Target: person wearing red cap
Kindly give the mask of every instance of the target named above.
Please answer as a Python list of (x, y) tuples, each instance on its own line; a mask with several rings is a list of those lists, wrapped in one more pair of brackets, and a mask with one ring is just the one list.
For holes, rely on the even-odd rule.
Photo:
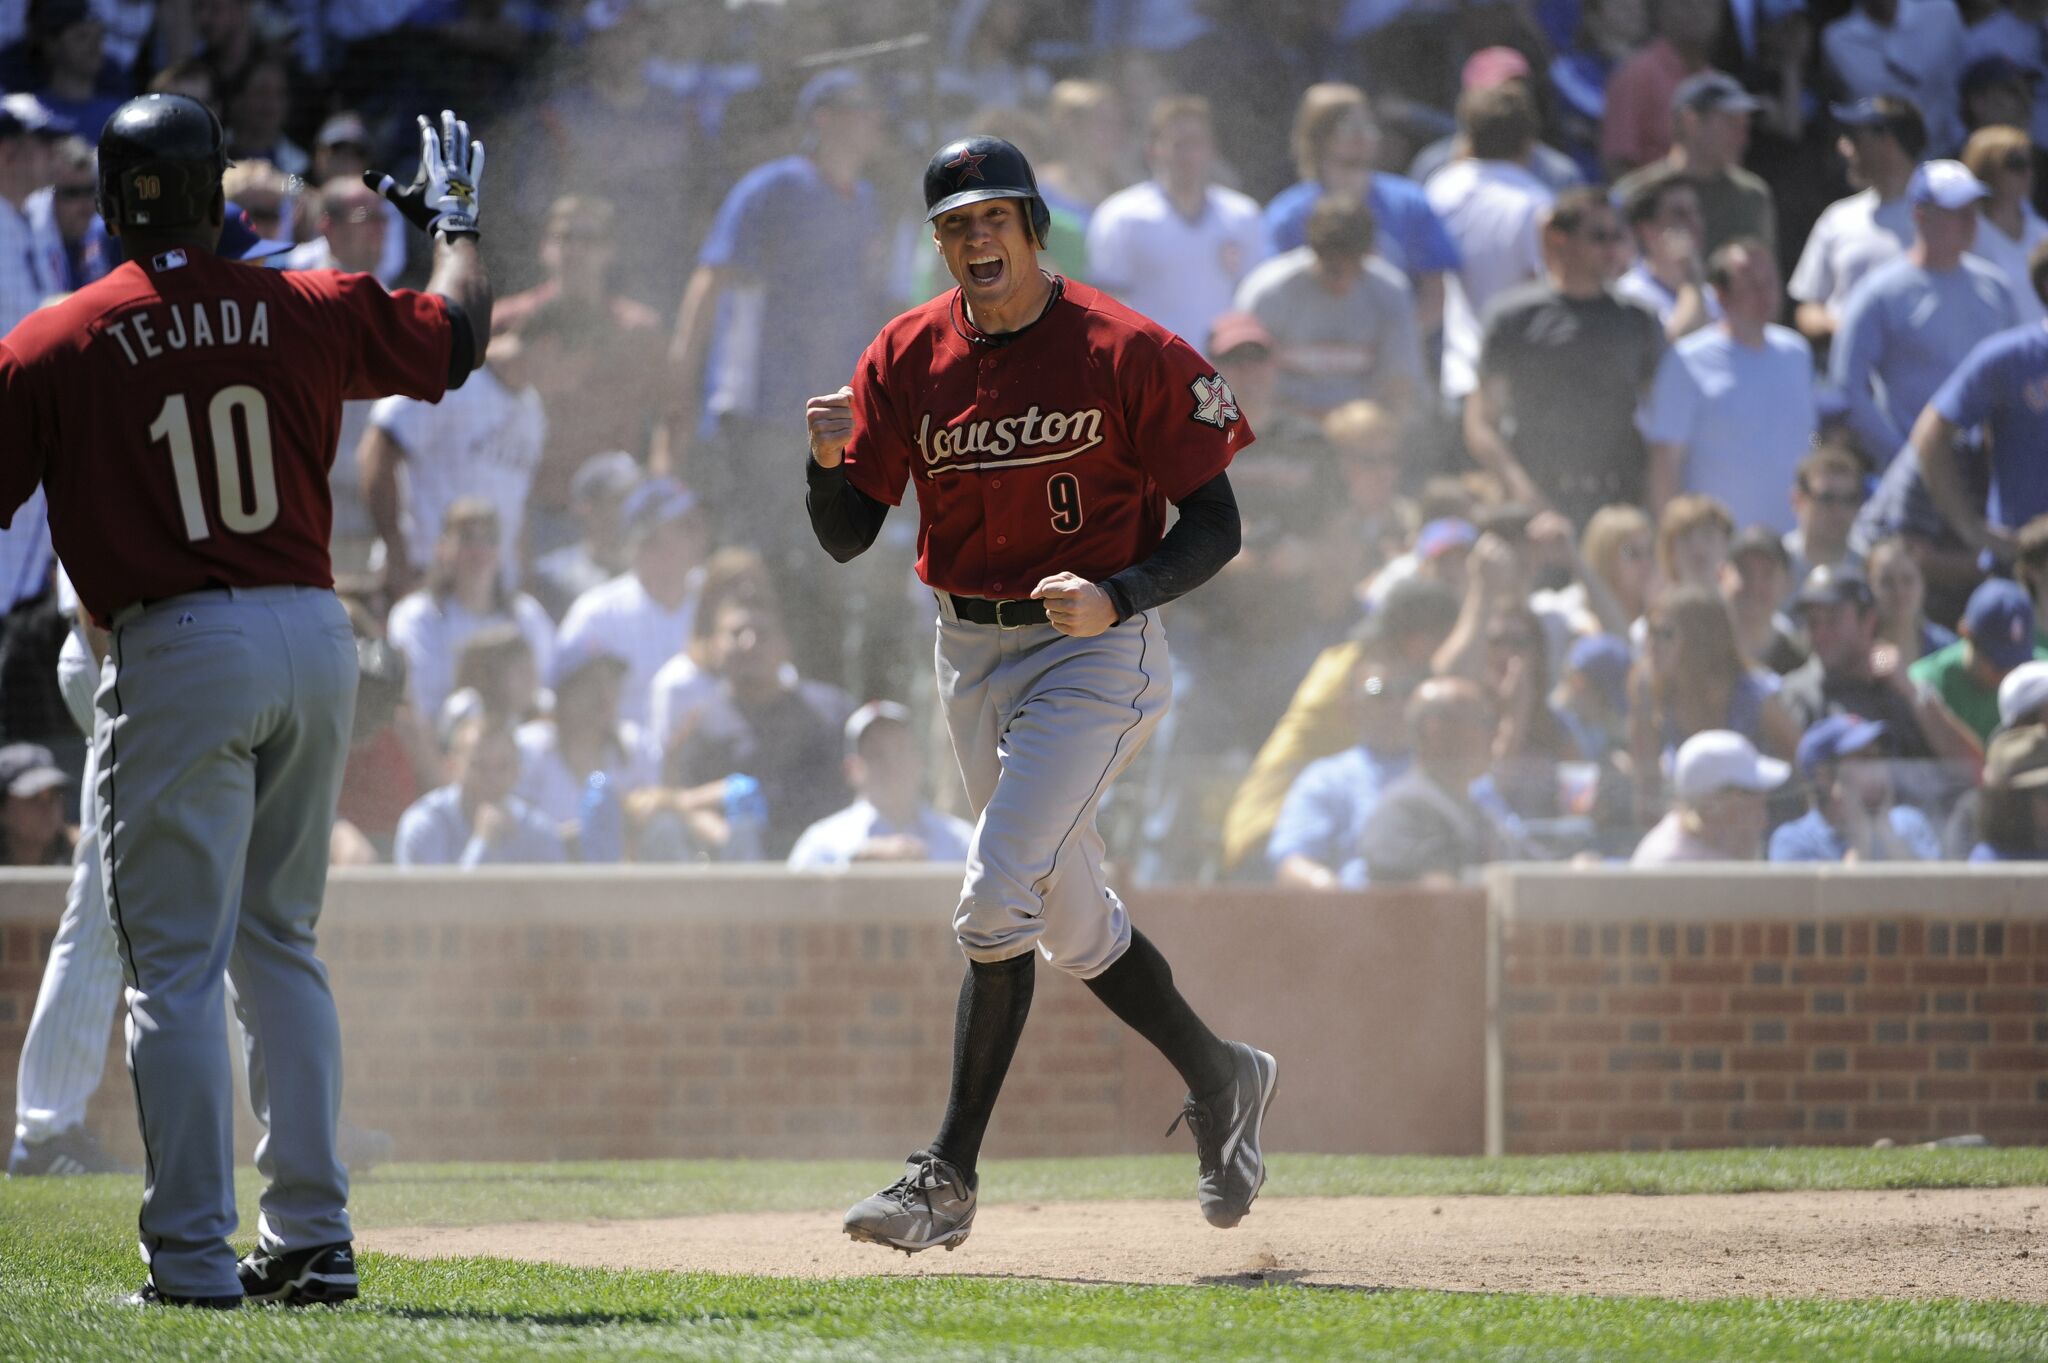
[[(1515, 48), (1497, 46), (1481, 49), (1468, 58), (1462, 71), (1461, 90), (1467, 92), (1486, 90), (1513, 82), (1533, 97), (1532, 72), (1528, 58)], [(1573, 158), (1547, 143), (1537, 142), (1530, 150), (1527, 169), (1555, 193), (1584, 182), (1584, 175)], [(1470, 154), (1463, 133), (1453, 132), (1425, 146), (1409, 163), (1408, 178), (1421, 185), (1448, 163)]]

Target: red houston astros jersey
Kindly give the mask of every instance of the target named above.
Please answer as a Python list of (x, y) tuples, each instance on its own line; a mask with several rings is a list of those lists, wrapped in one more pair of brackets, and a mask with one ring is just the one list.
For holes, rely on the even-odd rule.
[(8, 520), (40, 481), (46, 488), (54, 546), (87, 608), (102, 625), (124, 606), (212, 586), (331, 585), (329, 482), (343, 400), (397, 394), (437, 401), (446, 387), (453, 331), (442, 299), (408, 291), (387, 294), (373, 277), (325, 271), (282, 273), (182, 248), (125, 265), (62, 302), (33, 313), (0, 343), (0, 511)]
[(849, 480), (866, 494), (895, 506), (913, 476), (920, 515), (918, 573), (929, 586), (954, 593), (995, 598), (1026, 596), (1048, 575), (1064, 571), (1098, 582), (1150, 556), (1164, 532), (1167, 506), (1221, 473), (1254, 436), (1222, 377), (1185, 341), (1098, 291), (1068, 280), (1061, 297), (1035, 325), (1001, 343), (974, 340), (956, 289), (891, 321), (864, 352), (851, 385), (854, 430), (844, 458)]

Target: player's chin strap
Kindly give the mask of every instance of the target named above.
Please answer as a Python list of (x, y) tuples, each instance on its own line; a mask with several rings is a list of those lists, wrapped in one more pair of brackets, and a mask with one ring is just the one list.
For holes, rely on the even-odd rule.
[(1042, 321), (1056, 303), (1064, 296), (1065, 279), (1041, 269), (1040, 273), (1046, 278), (1050, 286), (1050, 293), (1038, 316), (1013, 331), (993, 334), (983, 332), (967, 318), (964, 290), (956, 287), (953, 306), (949, 307), (949, 318), (957, 334), (970, 343), (991, 346), (1007, 345), (1022, 336)]

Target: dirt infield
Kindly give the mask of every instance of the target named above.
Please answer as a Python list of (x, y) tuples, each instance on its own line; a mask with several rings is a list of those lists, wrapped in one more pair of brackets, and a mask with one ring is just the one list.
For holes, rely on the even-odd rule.
[(1227, 1233), (1208, 1229), (1190, 1202), (1101, 1202), (994, 1205), (982, 1210), (972, 1239), (956, 1253), (934, 1251), (912, 1258), (845, 1240), (837, 1212), (730, 1214), (657, 1220), (357, 1229), (359, 1248), (416, 1257), (486, 1256), (587, 1266), (809, 1277), (957, 1274), (1103, 1283), (1226, 1284), (1295, 1283), (1356, 1288), (1414, 1288), (1710, 1298), (1765, 1296), (1967, 1298), (2048, 1304), (2048, 1188), (1733, 1195), (1264, 1199), (1243, 1226)]

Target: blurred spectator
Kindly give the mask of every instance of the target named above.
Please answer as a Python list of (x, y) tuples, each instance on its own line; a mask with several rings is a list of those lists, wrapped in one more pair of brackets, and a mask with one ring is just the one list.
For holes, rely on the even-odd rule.
[(1425, 336), (1441, 325), (1445, 274), (1459, 265), (1457, 252), (1421, 187), (1412, 180), (1376, 170), (1381, 136), (1365, 94), (1354, 86), (1325, 82), (1308, 88), (1296, 112), (1292, 141), (1299, 181), (1275, 197), (1264, 211), (1272, 251), (1289, 252), (1311, 244), (1311, 216), (1330, 194), (1365, 205), (1376, 228), (1367, 248), (1403, 274), (1413, 293), (1413, 326)]
[(624, 501), (641, 480), (639, 465), (629, 453), (612, 450), (587, 459), (571, 478), (571, 513), (579, 530), (575, 541), (539, 556), (528, 579), (529, 589), (555, 619), (561, 619), (578, 596), (625, 572), (630, 562), (623, 518)]
[(2034, 604), (2037, 629), (2048, 628), (2048, 516), (2040, 516), (2029, 521), (2017, 532), (2012, 570), (2014, 578), (2027, 589)]
[(1720, 317), (1720, 301), (1708, 289), (1701, 243), (1704, 235), (1697, 191), (1690, 178), (1678, 172), (1652, 178), (1620, 203), (1636, 248), (1637, 262), (1615, 282), (1616, 295), (1654, 310), (1669, 339), (1676, 340)]
[(1122, 99), (1113, 86), (1096, 80), (1066, 79), (1054, 84), (1045, 107), (1056, 154), (1042, 163), (1033, 162), (1042, 195), (1055, 214), (1063, 210), (1075, 217), (1085, 229), (1097, 205), (1129, 181), (1129, 135)]
[(1996, 268), (2004, 278), (2020, 322), (2042, 322), (2048, 315), (2033, 285), (2029, 263), (2034, 251), (2048, 236), (2048, 225), (2032, 206), (2035, 179), (2033, 150), (2026, 133), (2013, 126), (1994, 126), (1980, 129), (1971, 136), (1963, 154), (1963, 164), (1990, 192), (1978, 205), (1980, 219), (1970, 253)]
[(418, 799), (400, 819), (394, 857), (398, 866), (459, 866), (467, 868), (490, 864), (549, 863), (565, 860), (562, 842), (547, 818), (513, 794), (520, 774), (520, 755), (511, 729), (500, 722), (480, 716), (463, 721), (455, 729), (450, 747), (452, 782)]
[(1772, 187), (1741, 164), (1749, 143), (1752, 118), (1761, 105), (1730, 76), (1708, 70), (1688, 79), (1674, 92), (1672, 110), (1674, 141), (1666, 156), (1623, 177), (1613, 186), (1616, 201), (1625, 205), (1666, 176), (1685, 176), (1693, 185), (1699, 206), (1698, 251), (1702, 259), (1739, 237), (1755, 237), (1776, 248), (1778, 221)]
[(1991, 578), (1979, 585), (1970, 598), (1961, 621), (1961, 638), (1953, 644), (1910, 663), (1907, 674), (1917, 684), (1933, 691), (1982, 743), (1999, 724), (1998, 690), (2006, 675), (2025, 662), (2048, 657), (2048, 650), (2036, 648), (2034, 611), (2026, 590), (2009, 579)]
[(1552, 707), (1571, 734), (1583, 759), (1598, 762), (1628, 751), (1628, 681), (1632, 657), (1626, 641), (1610, 634), (1579, 635), (1571, 643), (1558, 686), (1552, 697)]
[(1330, 194), (1317, 201), (1307, 223), (1307, 243), (1254, 267), (1237, 288), (1237, 307), (1256, 316), (1277, 343), (1279, 400), (1315, 419), (1346, 402), (1370, 398), (1404, 419), (1422, 380), (1422, 355), (1417, 332), (1417, 303), (1399, 272), (1372, 254), (1376, 226), (1373, 210), (1358, 200)]
[(1255, 552), (1284, 533), (1302, 533), (1328, 513), (1335, 490), (1332, 478), (1332, 452), (1320, 424), (1277, 402), (1280, 365), (1275, 338), (1258, 317), (1246, 312), (1231, 312), (1215, 319), (1201, 351), (1227, 380), (1242, 412), (1258, 434), (1257, 455), (1247, 455), (1233, 464), (1230, 478), (1235, 489), (1248, 489), (1241, 501), (1245, 546)]
[(382, 640), (357, 635), (359, 676), (350, 742), (337, 809), (336, 828), (346, 825), (353, 835), (343, 835), (344, 843), (360, 839), (371, 849), (370, 861), (390, 858), (399, 820), (422, 791), (417, 775), (430, 741), (409, 701), (404, 657)]
[(1033, 108), (1048, 97), (1053, 85), (1049, 72), (1028, 56), (1028, 29), (1033, 17), (1027, 6), (995, 0), (965, 0), (953, 8), (944, 57), (936, 72), (936, 89), (953, 114), (991, 104)]
[(494, 506), (483, 498), (461, 497), (450, 503), (432, 564), (421, 589), (399, 600), (392, 608), (388, 628), (389, 643), (405, 657), (415, 711), (431, 721), (456, 685), (457, 658), (466, 641), (488, 624), (514, 623), (531, 646), (537, 666), (545, 673), (553, 653), (554, 628), (544, 609), (529, 596), (514, 593), (500, 570), (501, 524)]
[(498, 302), (492, 316), (493, 333), (519, 332), (545, 315), (558, 324), (565, 352), (549, 374), (533, 376), (547, 414), (547, 439), (528, 499), (528, 552), (542, 555), (572, 542), (578, 529), (572, 507), (572, 479), (583, 462), (603, 450), (623, 450), (639, 458), (646, 453), (665, 372), (663, 325), (655, 310), (617, 290), (613, 277), (618, 252), (616, 210), (610, 200), (566, 194), (549, 207), (539, 250), (543, 283)]
[(1971, 134), (1992, 126), (2009, 126), (2019, 129), (2031, 125), (2033, 113), (2033, 82), (2041, 78), (2039, 73), (2028, 71), (2010, 58), (2001, 54), (1969, 59), (1958, 81), (1964, 133)]
[(1822, 444), (1801, 461), (1794, 476), (1791, 498), (1796, 526), (1782, 538), (1790, 559), (1791, 581), (1797, 586), (1805, 583), (1812, 569), (1823, 567), (1861, 570), (1861, 558), (1849, 544), (1849, 534), (1864, 499), (1864, 476), (1856, 460), (1842, 448)]
[(1152, 178), (1110, 196), (1097, 207), (1088, 227), (1087, 256), (1091, 282), (1183, 338), (1205, 337), (1214, 319), (1231, 310), (1233, 292), (1245, 275), (1269, 253), (1265, 226), (1256, 202), (1216, 181), (1215, 144), (1210, 103), (1200, 96), (1174, 96), (1161, 100), (1151, 112), (1146, 159)]
[[(224, 92), (246, 68), (270, 52), (261, 27), (262, 15), (256, 0), (191, 0), (187, 13), (179, 15), (180, 6), (164, 6), (164, 19), (183, 19), (174, 32), (166, 34), (169, 57), (178, 61), (189, 55), (196, 55), (211, 69), (217, 86)], [(192, 42), (192, 48), (181, 51), (169, 40), (182, 34)]]
[(397, 279), (397, 268), (387, 268), (385, 256), (388, 223), (398, 215), (390, 211), (382, 195), (363, 182), (359, 173), (320, 180), (314, 194), (302, 194), (298, 206), (302, 220), (309, 220), (317, 235), (297, 245), (277, 262), (277, 269), (333, 269), (374, 275), (389, 288)]
[(1968, 855), (1970, 862), (2048, 861), (2048, 729), (2039, 724), (2030, 724), (1999, 733), (1988, 746), (1982, 790), (1976, 812), (1977, 842)]
[(1716, 252), (1708, 275), (1726, 313), (1720, 321), (1679, 340), (1664, 356), (1638, 422), (1649, 449), (1648, 505), (1654, 514), (1679, 490), (1715, 496), (1729, 507), (1737, 526), (1765, 525), (1783, 534), (1793, 527), (1792, 509), (1782, 495), (1810, 448), (1818, 424), (1811, 349), (1803, 336), (1772, 321), (1780, 305), (1781, 277), (1769, 246), (1754, 238), (1734, 241)]
[(1559, 197), (1544, 225), (1541, 237), (1548, 279), (1500, 297), (1491, 310), (1479, 363), (1480, 384), (1465, 408), (1464, 429), (1467, 445), (1478, 464), (1503, 479), (1511, 496), (1532, 506), (1552, 506), (1579, 525), (1604, 504), (1641, 501), (1645, 488), (1645, 453), (1633, 419), (1665, 348), (1662, 331), (1650, 310), (1616, 298), (1607, 286), (1611, 262), (1624, 239), (1617, 215), (1600, 190), (1578, 188)]
[[(843, 726), (854, 707), (840, 689), (820, 681), (787, 682), (789, 651), (782, 623), (769, 601), (729, 597), (705, 616), (699, 628), (705, 647), (706, 670), (719, 680), (718, 693), (684, 722), (668, 754), (668, 789), (659, 793), (677, 813), (684, 815), (697, 839), (724, 860), (785, 860), (803, 830), (844, 804), (848, 793), (841, 759)], [(731, 806), (733, 776), (749, 777), (766, 807), (760, 827), (747, 828)]]
[(1770, 862), (1848, 862), (1940, 859), (1939, 839), (1924, 815), (1911, 805), (1897, 803), (1887, 759), (1889, 737), (1886, 722), (1865, 720), (1852, 713), (1839, 713), (1814, 723), (1799, 743), (1798, 766), (1809, 790), (1810, 812), (1774, 830), (1769, 841)]
[[(693, 628), (682, 648), (655, 672), (651, 686), (650, 719), (645, 727), (661, 749), (667, 753), (694, 714), (719, 693), (720, 680), (710, 669), (707, 636)], [(774, 602), (774, 580), (759, 553), (743, 546), (728, 546), (712, 552), (699, 571), (694, 620), (708, 623), (711, 612), (729, 599)], [(795, 687), (801, 676), (792, 662), (783, 668), (783, 684)]]
[(1814, 568), (1795, 599), (1795, 607), (1806, 630), (1813, 653), (1807, 663), (1785, 677), (1780, 695), (1801, 726), (1809, 729), (1828, 717), (1849, 714), (1880, 720), (1887, 731), (1892, 755), (1915, 763), (1943, 757), (1974, 765), (1980, 753), (1973, 735), (1937, 695), (1914, 686), (1896, 649), (1878, 649), (1876, 603), (1866, 580), (1855, 569)]
[(1876, 542), (1866, 557), (1866, 573), (1875, 597), (1879, 614), (1879, 640), (1897, 648), (1901, 657), (1911, 663), (1954, 644), (1958, 638), (1952, 630), (1927, 618), (1925, 607), (1925, 578), (1906, 539), (1893, 535)]
[(458, 650), (453, 688), (437, 716), (428, 717), (444, 740), (453, 720), (475, 712), (517, 726), (538, 711), (543, 673), (532, 639), (516, 622), (503, 620), (478, 628)]
[(1917, 168), (1908, 188), (1918, 238), (1902, 257), (1872, 269), (1849, 295), (1830, 353), (1831, 378), (1849, 402), (1849, 423), (1866, 454), (1882, 469), (1904, 444), (1923, 408), (1979, 342), (2019, 320), (2004, 276), (1967, 252), (1977, 232), (1977, 204), (1989, 191), (1957, 161), (1931, 161)]
[(648, 721), (651, 683), (661, 666), (684, 649), (692, 634), (698, 599), (699, 570), (709, 545), (709, 524), (693, 493), (671, 478), (647, 479), (629, 495), (622, 509), (631, 569), (579, 596), (562, 620), (558, 644), (567, 651), (599, 646), (629, 660), (630, 666), (621, 688), (620, 718), (643, 726)]
[[(1928, 487), (1915, 445), (1909, 441), (1871, 490), (1851, 525), (1849, 550), (1866, 558), (1875, 544), (1886, 539), (1898, 539), (1908, 547), (1920, 570), (1926, 599), (1925, 614), (1938, 621), (1957, 620), (1969, 592), (1983, 576), (1977, 549), (1970, 546), (1944, 517)], [(1988, 496), (1989, 461), (1979, 457), (1971, 436), (1962, 437), (1971, 447), (1958, 461), (1968, 504), (1983, 506)]]
[(291, 111), (290, 71), (282, 57), (266, 56), (251, 62), (235, 75), (223, 89), (223, 114), (230, 156), (268, 160), (286, 175), (303, 176), (312, 168), (309, 153), (285, 136), (284, 128)]
[(1490, 781), (1502, 804), (1523, 819), (1551, 819), (1566, 811), (1559, 808), (1559, 763), (1580, 759), (1579, 743), (1552, 706), (1552, 674), (1549, 662), (1549, 642), (1540, 618), (1525, 604), (1516, 603), (1496, 612), (1486, 624), (1484, 681), (1500, 717)]
[(1780, 676), (1804, 662), (1806, 654), (1797, 637), (1797, 628), (1779, 609), (1791, 592), (1790, 560), (1780, 536), (1764, 526), (1753, 526), (1741, 532), (1730, 546), (1726, 565), (1721, 574), (1722, 592), (1730, 613), (1740, 655)]
[(221, 106), (218, 81), (213, 66), (199, 58), (191, 57), (174, 62), (158, 71), (150, 80), (146, 88), (146, 93), (182, 94), (205, 105), (218, 116)]
[(1459, 263), (1446, 288), (1443, 331), (1442, 388), (1447, 398), (1462, 399), (1475, 388), (1482, 334), (1481, 325), (1497, 295), (1543, 275), (1542, 225), (1554, 192), (1527, 168), (1537, 134), (1537, 113), (1531, 95), (1518, 82), (1465, 92), (1458, 101), (1458, 126), (1468, 154), (1447, 165), (1427, 182), (1426, 195), (1458, 252)]
[(295, 183), (270, 161), (258, 157), (231, 163), (223, 175), (223, 190), (227, 200), (240, 206), (254, 231), (265, 242), (294, 243)]
[[(311, 151), (312, 167), (307, 177), (310, 182), (323, 187), (336, 180), (359, 182), (370, 167), (372, 137), (361, 115), (346, 108), (329, 116), (318, 128)], [(383, 243), (373, 272), (390, 287), (406, 267), (410, 226), (399, 214), (386, 212), (383, 220), (384, 230)], [(501, 308), (506, 300), (500, 299), (498, 304)]]
[[(1317, 537), (1316, 562), (1311, 578), (1323, 579), (1333, 592), (1341, 587), (1350, 612), (1354, 612), (1372, 574), (1400, 552), (1416, 529), (1414, 505), (1399, 495), (1403, 422), (1381, 405), (1362, 400), (1338, 406), (1325, 417), (1322, 428), (1339, 485), (1332, 494), (1335, 500), (1323, 508), (1328, 518)], [(1304, 586), (1313, 593), (1319, 584), (1313, 580)]]
[(1411, 578), (1392, 587), (1373, 615), (1352, 638), (1324, 649), (1306, 673), (1233, 797), (1223, 823), (1225, 870), (1244, 867), (1266, 848), (1286, 796), (1298, 775), (1313, 761), (1342, 752), (1359, 740), (1356, 685), (1368, 658), (1378, 658), (1416, 674), (1427, 675), (1434, 656), (1449, 637), (1460, 616), (1459, 594), (1439, 581)]
[(552, 823), (565, 842), (575, 836), (585, 861), (606, 859), (602, 850), (580, 839), (584, 797), (592, 775), (603, 773), (610, 798), (623, 801), (632, 792), (659, 784), (661, 749), (640, 727), (618, 719), (621, 684), (630, 663), (597, 642), (588, 642), (578, 650), (558, 650), (549, 679), (555, 702), (549, 716), (520, 725), (515, 736), (521, 759), (516, 795)]
[(1763, 854), (1770, 794), (1783, 785), (1791, 773), (1790, 763), (1761, 755), (1749, 739), (1732, 731), (1711, 729), (1694, 734), (1678, 747), (1672, 767), (1673, 808), (1641, 839), (1629, 863), (1637, 867), (1703, 862), (1759, 860)]
[(1657, 523), (1656, 556), (1662, 589), (1693, 587), (1717, 592), (1731, 552), (1736, 526), (1727, 506), (1714, 497), (1683, 493), (1668, 501)]
[(1653, 39), (1620, 64), (1608, 82), (1600, 142), (1601, 160), (1610, 180), (1663, 157), (1672, 145), (1674, 95), (1685, 81), (1706, 69), (1722, 22), (1722, 6), (1693, 0), (1650, 0)]
[(2048, 141), (2048, 107), (2034, 97), (2041, 81), (2048, 73), (2048, 35), (2044, 35), (2043, 21), (2048, 19), (2048, 4), (2041, 0), (1997, 0), (1993, 4), (1962, 6), (1967, 27), (1964, 42), (1965, 65), (1961, 81), (1965, 121), (1970, 130), (2015, 120), (2003, 117), (1979, 117), (1973, 121), (1973, 75), (1989, 62), (1996, 69), (2015, 71), (2020, 79), (2020, 99), (2027, 115), (2013, 125), (2029, 130), (2035, 142)]
[(2000, 729), (2011, 729), (2029, 725), (2048, 723), (2048, 662), (2026, 662), (2012, 670), (2000, 685), (1998, 694), (1999, 724)]
[(932, 809), (921, 793), (925, 764), (921, 761), (910, 711), (898, 702), (880, 701), (863, 704), (845, 721), (845, 778), (857, 797), (851, 805), (810, 825), (799, 836), (786, 861), (792, 871), (836, 870), (861, 862), (964, 862), (973, 834), (972, 824)]
[(434, 532), (458, 497), (482, 498), (495, 509), (499, 531), (499, 573), (507, 586), (520, 582), (525, 504), (546, 440), (547, 420), (532, 378), (559, 362), (564, 347), (556, 318), (543, 316), (523, 335), (492, 338), (484, 365), (435, 404), (397, 396), (376, 401), (357, 453), (362, 498), (384, 543), (386, 588), (395, 595), (405, 592), (434, 559)]
[[(1580, 556), (1590, 575), (1616, 602), (1621, 630), (1645, 615), (1656, 571), (1656, 527), (1638, 506), (1617, 504), (1600, 508), (1589, 520), (1580, 538)], [(1590, 619), (1585, 628), (1597, 626), (1600, 622)]]
[(96, 209), (97, 171), (93, 147), (74, 135), (56, 144), (52, 166), (53, 184), (31, 196), (24, 208), (35, 238), (45, 251), (54, 242), (60, 253), (55, 292), (72, 292), (106, 275), (117, 262), (118, 249), (108, 235)]
[[(2034, 323), (2017, 326), (1981, 340), (1941, 382), (1911, 428), (1911, 449), (1918, 461), (1928, 492), (1949, 528), (1970, 548), (2009, 558), (2015, 547), (2011, 530), (2048, 511), (2048, 472), (2039, 456), (2048, 440), (2048, 398), (2043, 398), (2042, 375), (2048, 360), (2048, 328)], [(2030, 280), (2038, 298), (2048, 296), (2048, 245), (2042, 245), (2031, 256)], [(1958, 436), (1980, 426), (1989, 451), (1958, 449)], [(1988, 484), (1980, 490), (1973, 472), (1979, 464), (1988, 465)]]
[[(1480, 49), (1467, 59), (1461, 73), (1461, 92), (1489, 89), (1512, 82), (1534, 98), (1531, 67), (1527, 58), (1514, 47), (1497, 46)], [(1585, 182), (1585, 177), (1570, 156), (1546, 143), (1538, 142), (1532, 147), (1527, 168), (1555, 193)], [(1413, 182), (1424, 185), (1442, 167), (1470, 154), (1462, 132), (1454, 131), (1425, 146), (1412, 160), (1407, 171)]]
[[(1834, 105), (1832, 113), (1843, 131), (1836, 144), (1857, 192), (1830, 205), (1815, 223), (1787, 287), (1796, 304), (1797, 328), (1815, 342), (1827, 340), (1838, 326), (1850, 292), (1868, 271), (1903, 253), (1915, 237), (1914, 215), (1906, 191), (1927, 140), (1920, 112), (1910, 101), (1881, 95), (1849, 106)], [(1872, 455), (1887, 460), (1892, 450)]]
[(72, 778), (59, 768), (51, 751), (38, 743), (16, 742), (0, 747), (0, 865), (13, 867), (70, 865), (78, 832), (65, 821), (65, 791)]
[(95, 146), (106, 121), (132, 90), (123, 72), (106, 57), (106, 26), (87, 0), (35, 0), (31, 5), (31, 37), (39, 55), (43, 82), (35, 94), (52, 113), (68, 122), (87, 143)]
[(1453, 883), (1470, 869), (1494, 861), (1512, 859), (1519, 848), (1518, 839), (1472, 797), (1471, 788), (1491, 767), (1497, 720), (1491, 703), (1481, 688), (1462, 678), (1446, 677), (1425, 681), (1405, 707), (1414, 763), (1385, 789), (1358, 839), (1370, 884)]
[(52, 240), (38, 241), (25, 211), (31, 196), (53, 182), (53, 145), (72, 130), (70, 124), (51, 113), (33, 95), (13, 94), (0, 99), (0, 335), (4, 335), (61, 286), (58, 249)]
[(1853, 11), (1822, 29), (1822, 50), (1827, 68), (1851, 100), (1891, 95), (1912, 101), (1926, 117), (1929, 146), (1940, 155), (1952, 154), (1964, 141), (1959, 112), (1959, 86), (1963, 63), (1964, 28), (1954, 0), (1855, 0)]
[(1267, 843), (1266, 856), (1279, 885), (1309, 889), (1355, 889), (1367, 883), (1362, 835), (1382, 793), (1409, 768), (1410, 748), (1405, 706), (1427, 675), (1427, 665), (1402, 656), (1404, 649), (1373, 639), (1357, 662), (1351, 701), (1358, 723), (1356, 746), (1309, 763), (1289, 786)]

